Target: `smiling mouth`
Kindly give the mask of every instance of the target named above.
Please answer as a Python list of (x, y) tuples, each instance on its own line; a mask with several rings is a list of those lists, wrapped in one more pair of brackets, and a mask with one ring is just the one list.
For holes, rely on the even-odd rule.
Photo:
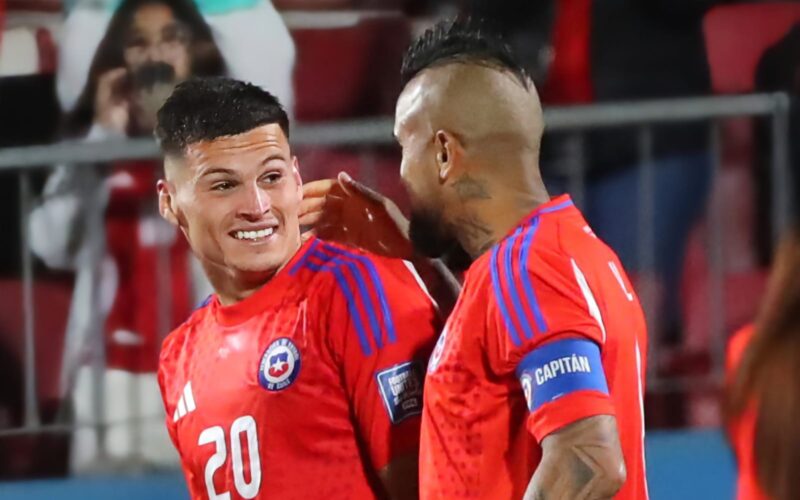
[(230, 234), (236, 239), (243, 241), (259, 241), (267, 238), (271, 236), (274, 232), (274, 228), (267, 228), (263, 229), (250, 231), (235, 231)]

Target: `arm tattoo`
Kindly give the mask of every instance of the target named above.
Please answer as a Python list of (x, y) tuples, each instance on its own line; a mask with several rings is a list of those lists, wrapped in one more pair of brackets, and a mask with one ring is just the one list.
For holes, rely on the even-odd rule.
[(484, 183), (468, 175), (464, 175), (453, 183), (452, 186), (459, 198), (463, 201), (479, 199), (483, 200), (492, 198), (491, 197)]
[(547, 437), (542, 441), (543, 457), (532, 479), (525, 496), (526, 500), (537, 500), (545, 498), (563, 498), (587, 500), (597, 500), (611, 498), (619, 491), (625, 481), (624, 461), (617, 432), (615, 419), (611, 416), (595, 416), (578, 421)]

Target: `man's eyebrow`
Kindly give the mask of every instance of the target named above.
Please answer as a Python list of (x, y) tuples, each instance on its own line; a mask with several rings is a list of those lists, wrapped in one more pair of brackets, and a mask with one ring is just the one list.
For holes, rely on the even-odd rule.
[(268, 163), (273, 160), (281, 160), (286, 161), (286, 160), (285, 156), (281, 153), (273, 153), (266, 157), (261, 163), (261, 165), (264, 165)]
[(217, 174), (226, 174), (231, 175), (235, 174), (235, 171), (229, 168), (213, 166), (203, 170), (200, 174), (200, 178), (208, 175)]

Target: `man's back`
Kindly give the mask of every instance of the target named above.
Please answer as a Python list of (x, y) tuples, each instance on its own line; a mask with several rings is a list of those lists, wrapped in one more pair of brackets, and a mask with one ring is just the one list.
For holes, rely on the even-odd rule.
[(569, 198), (560, 197), (540, 207), (509, 235), (476, 261), (469, 270), (460, 299), (431, 358), (427, 375), (421, 444), (421, 492), (423, 498), (521, 498), (542, 456), (539, 444), (547, 435), (581, 419), (599, 415), (615, 415), (627, 471), (627, 480), (617, 498), (645, 498), (642, 398), (647, 344), (645, 323), (641, 308), (615, 254), (595, 236)]
[(378, 258), (312, 238), (274, 278), (246, 300), (224, 308), (215, 298), (166, 339), (162, 353), (159, 377), (168, 417), (167, 426), (181, 457), (192, 498), (215, 498), (228, 492), (231, 498), (374, 498), (377, 472), (398, 456), (417, 452), (423, 370), (439, 324), (435, 309), (403, 261)]

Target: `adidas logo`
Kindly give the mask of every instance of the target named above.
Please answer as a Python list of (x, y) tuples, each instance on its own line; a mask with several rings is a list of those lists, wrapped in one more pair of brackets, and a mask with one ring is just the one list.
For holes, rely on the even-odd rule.
[(191, 387), (191, 382), (188, 382), (183, 389), (182, 394), (178, 401), (178, 404), (173, 416), (173, 421), (176, 422), (187, 414), (195, 410), (196, 406)]

